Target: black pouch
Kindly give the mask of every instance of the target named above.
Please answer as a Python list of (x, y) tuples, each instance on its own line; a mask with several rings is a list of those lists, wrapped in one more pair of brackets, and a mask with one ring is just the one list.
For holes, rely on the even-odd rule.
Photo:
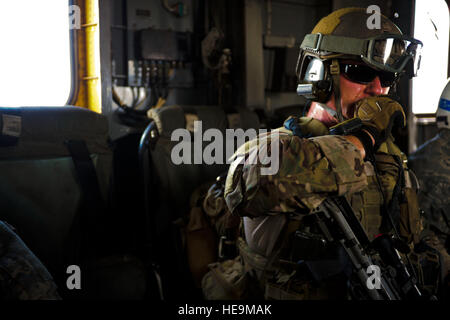
[(430, 246), (423, 241), (421, 241), (414, 247), (414, 251), (408, 254), (418, 278), (418, 284), (425, 293), (427, 295), (439, 295), (439, 290), (443, 282), (442, 257), (438, 250)]
[(327, 242), (322, 236), (315, 234), (303, 231), (296, 231), (293, 238), (291, 256), (291, 261), (306, 260), (315, 260), (322, 259), (330, 254)]
[(290, 260), (299, 263), (299, 268), (306, 268), (315, 281), (322, 281), (330, 277), (343, 273), (349, 275), (351, 271), (351, 263), (344, 249), (340, 244), (327, 242), (321, 235), (301, 231), (297, 231), (294, 236)]

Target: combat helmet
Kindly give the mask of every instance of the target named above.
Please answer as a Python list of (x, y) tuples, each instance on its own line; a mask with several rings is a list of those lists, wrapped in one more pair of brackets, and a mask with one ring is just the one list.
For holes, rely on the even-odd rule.
[(422, 44), (419, 40), (403, 35), (399, 28), (384, 15), (379, 14), (379, 25), (374, 26), (369, 24), (372, 13), (367, 13), (367, 8), (342, 8), (321, 19), (310, 34), (306, 35), (301, 45), (296, 67), (296, 73), (298, 81), (297, 94), (304, 96), (308, 99), (322, 103), (327, 102), (333, 90), (336, 98), (336, 112), (339, 121), (343, 121), (340, 100), (339, 78), (340, 72), (340, 61), (347, 59), (360, 61), (371, 68), (383, 73), (394, 81), (398, 81), (400, 75), (405, 74), (410, 78), (416, 75), (420, 64), (420, 51)]
[(437, 127), (440, 129), (450, 129), (450, 78), (449, 78), (440, 98), (438, 108), (436, 113), (436, 117)]

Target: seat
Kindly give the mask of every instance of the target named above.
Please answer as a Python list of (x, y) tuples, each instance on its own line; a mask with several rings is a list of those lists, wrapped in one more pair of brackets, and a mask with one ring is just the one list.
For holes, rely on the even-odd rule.
[[(4, 220), (16, 228), (18, 234), (54, 277), (63, 298), (82, 298), (89, 297), (112, 298), (135, 298), (143, 295), (145, 288), (140, 282), (145, 283), (145, 275), (141, 272), (139, 259), (130, 256), (126, 262), (117, 257), (107, 256), (115, 249), (111, 247), (111, 238), (121, 234), (109, 227), (118, 225), (108, 219), (108, 201), (110, 192), (113, 161), (108, 135), (108, 123), (106, 117), (80, 107), (65, 106), (63, 107), (34, 107), (0, 108), (1, 129), (0, 146), (0, 220)], [(68, 276), (67, 267), (74, 264), (89, 268), (89, 273), (82, 269), (82, 275), (91, 274), (96, 280), (95, 286), (90, 286), (91, 290), (68, 290), (66, 283)], [(124, 269), (129, 275), (127, 281), (123, 281)], [(129, 288), (117, 283), (119, 281), (128, 282)], [(98, 195), (92, 196), (96, 191), (96, 184)]]
[[(223, 163), (209, 165), (204, 163), (194, 165), (193, 156), (190, 163), (174, 164), (171, 158), (172, 149), (180, 142), (171, 140), (173, 132), (178, 129), (187, 129), (191, 137), (190, 148), (194, 150), (194, 136), (193, 129), (194, 121), (202, 121), (202, 133), (209, 129), (218, 129), (224, 136), (226, 129), (259, 129), (259, 119), (255, 113), (245, 109), (240, 108), (231, 113), (226, 114), (220, 106), (191, 106), (175, 105), (150, 110), (151, 122), (145, 131), (141, 139), (140, 152), (142, 176), (146, 179), (144, 183), (146, 190), (146, 202), (148, 222), (148, 240), (151, 244), (154, 258), (159, 264), (166, 299), (191, 298), (199, 294), (195, 289), (187, 267), (185, 253), (183, 249), (183, 240), (180, 236), (179, 225), (190, 209), (190, 197), (195, 189), (206, 182), (213, 181), (220, 175), (227, 172), (228, 166), (225, 158)], [(212, 142), (202, 142), (202, 150)], [(184, 290), (179, 290), (179, 286), (183, 286)], [(226, 156), (226, 149), (222, 152)]]

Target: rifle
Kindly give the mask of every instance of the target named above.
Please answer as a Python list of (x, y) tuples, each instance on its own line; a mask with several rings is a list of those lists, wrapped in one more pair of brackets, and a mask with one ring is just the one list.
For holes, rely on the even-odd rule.
[[(416, 284), (416, 278), (408, 270), (397, 250), (399, 249), (406, 253), (405, 249), (399, 245), (400, 241), (386, 234), (381, 235), (370, 241), (365, 231), (356, 217), (352, 208), (344, 197), (329, 197), (317, 208), (313, 212), (317, 223), (328, 243), (338, 243), (345, 251), (351, 263), (353, 271), (350, 281), (352, 296), (357, 299), (384, 300), (423, 299), (423, 295)], [(368, 268), (374, 268), (379, 267), (380, 273), (375, 285), (371, 285), (373, 277), (368, 274)]]

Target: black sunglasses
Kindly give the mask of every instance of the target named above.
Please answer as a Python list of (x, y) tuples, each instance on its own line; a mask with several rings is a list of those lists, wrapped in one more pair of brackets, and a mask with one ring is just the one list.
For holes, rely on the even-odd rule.
[(382, 87), (389, 87), (393, 85), (398, 75), (397, 73), (376, 70), (366, 65), (362, 64), (353, 64), (341, 63), (340, 66), (341, 73), (348, 79), (353, 82), (364, 84), (370, 84), (378, 75)]

